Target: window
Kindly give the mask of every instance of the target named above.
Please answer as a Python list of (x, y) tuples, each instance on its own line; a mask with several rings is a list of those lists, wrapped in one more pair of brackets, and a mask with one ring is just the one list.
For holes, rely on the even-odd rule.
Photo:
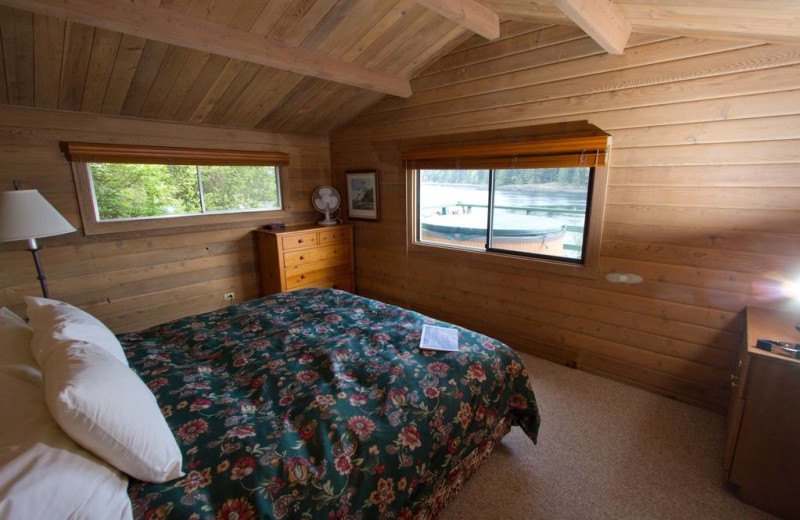
[(419, 170), (419, 236), (421, 242), (436, 243), (469, 249), (482, 249), (503, 253), (547, 257), (568, 262), (582, 263), (583, 258), (587, 212), (593, 169), (589, 167), (562, 168), (463, 170)]
[(412, 247), (430, 247), (481, 254), (507, 262), (515, 257), (551, 271), (590, 276), (595, 276), (605, 189), (607, 134), (588, 138), (566, 138), (520, 142), (448, 147), (412, 151), (404, 154), (409, 174)]
[(73, 165), (85, 232), (89, 234), (238, 221), (284, 216), (281, 192), (281, 165), (288, 163), (288, 156), (281, 153), (99, 145), (67, 143), (67, 154)]
[(215, 166), (111, 163), (87, 163), (99, 222), (118, 220), (155, 217), (193, 215), (220, 212), (271, 210), (281, 209), (279, 185), (276, 166)]

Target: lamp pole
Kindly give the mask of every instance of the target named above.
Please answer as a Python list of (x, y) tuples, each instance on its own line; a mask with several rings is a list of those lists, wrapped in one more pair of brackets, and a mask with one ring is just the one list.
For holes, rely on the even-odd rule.
[(35, 238), (30, 238), (28, 241), (28, 248), (32, 254), (40, 283), (44, 298), (50, 298), (47, 282), (47, 277), (44, 273), (38, 253), (39, 248)]

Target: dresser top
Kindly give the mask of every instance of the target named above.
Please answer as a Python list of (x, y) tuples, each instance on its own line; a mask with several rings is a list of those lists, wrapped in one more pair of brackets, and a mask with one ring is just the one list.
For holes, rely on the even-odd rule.
[(344, 228), (352, 228), (354, 224), (346, 223), (329, 226), (325, 226), (314, 224), (287, 225), (284, 229), (277, 229), (273, 230), (267, 229), (257, 229), (256, 232), (275, 235), (284, 235), (307, 232), (311, 230), (320, 231)]
[(756, 343), (758, 339), (777, 340), (795, 344), (800, 342), (800, 332), (795, 328), (800, 321), (800, 313), (747, 306), (747, 346), (748, 354), (762, 356), (789, 363), (794, 363), (800, 366), (800, 360), (794, 359), (790, 357), (772, 353), (768, 351), (757, 348)]

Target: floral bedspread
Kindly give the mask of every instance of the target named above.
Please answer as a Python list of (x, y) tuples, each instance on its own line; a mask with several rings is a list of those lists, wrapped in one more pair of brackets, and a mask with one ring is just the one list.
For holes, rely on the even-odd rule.
[[(511, 424), (518, 425), (535, 441), (539, 424), (537, 406), (524, 365), (512, 349), (493, 339), (398, 307), (335, 290), (310, 289), (259, 299), (119, 337), (133, 366), (154, 393), (184, 455), (184, 477), (165, 484), (150, 484), (132, 479), (129, 490), (137, 519), (313, 519), (432, 518), (438, 512), (431, 504), (442, 503), (443, 483), (468, 461), (474, 467)], [(461, 351), (449, 353), (419, 350), (422, 323), (458, 328)]]

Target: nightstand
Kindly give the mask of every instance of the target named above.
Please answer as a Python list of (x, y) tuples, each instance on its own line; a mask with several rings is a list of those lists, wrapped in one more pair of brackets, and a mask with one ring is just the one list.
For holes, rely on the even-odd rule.
[(748, 306), (739, 364), (733, 375), (724, 468), (727, 481), (730, 487), (743, 501), (787, 519), (800, 519), (800, 360), (756, 348), (757, 339), (778, 340), (800, 344), (800, 333), (794, 328), (800, 318), (798, 314)]

